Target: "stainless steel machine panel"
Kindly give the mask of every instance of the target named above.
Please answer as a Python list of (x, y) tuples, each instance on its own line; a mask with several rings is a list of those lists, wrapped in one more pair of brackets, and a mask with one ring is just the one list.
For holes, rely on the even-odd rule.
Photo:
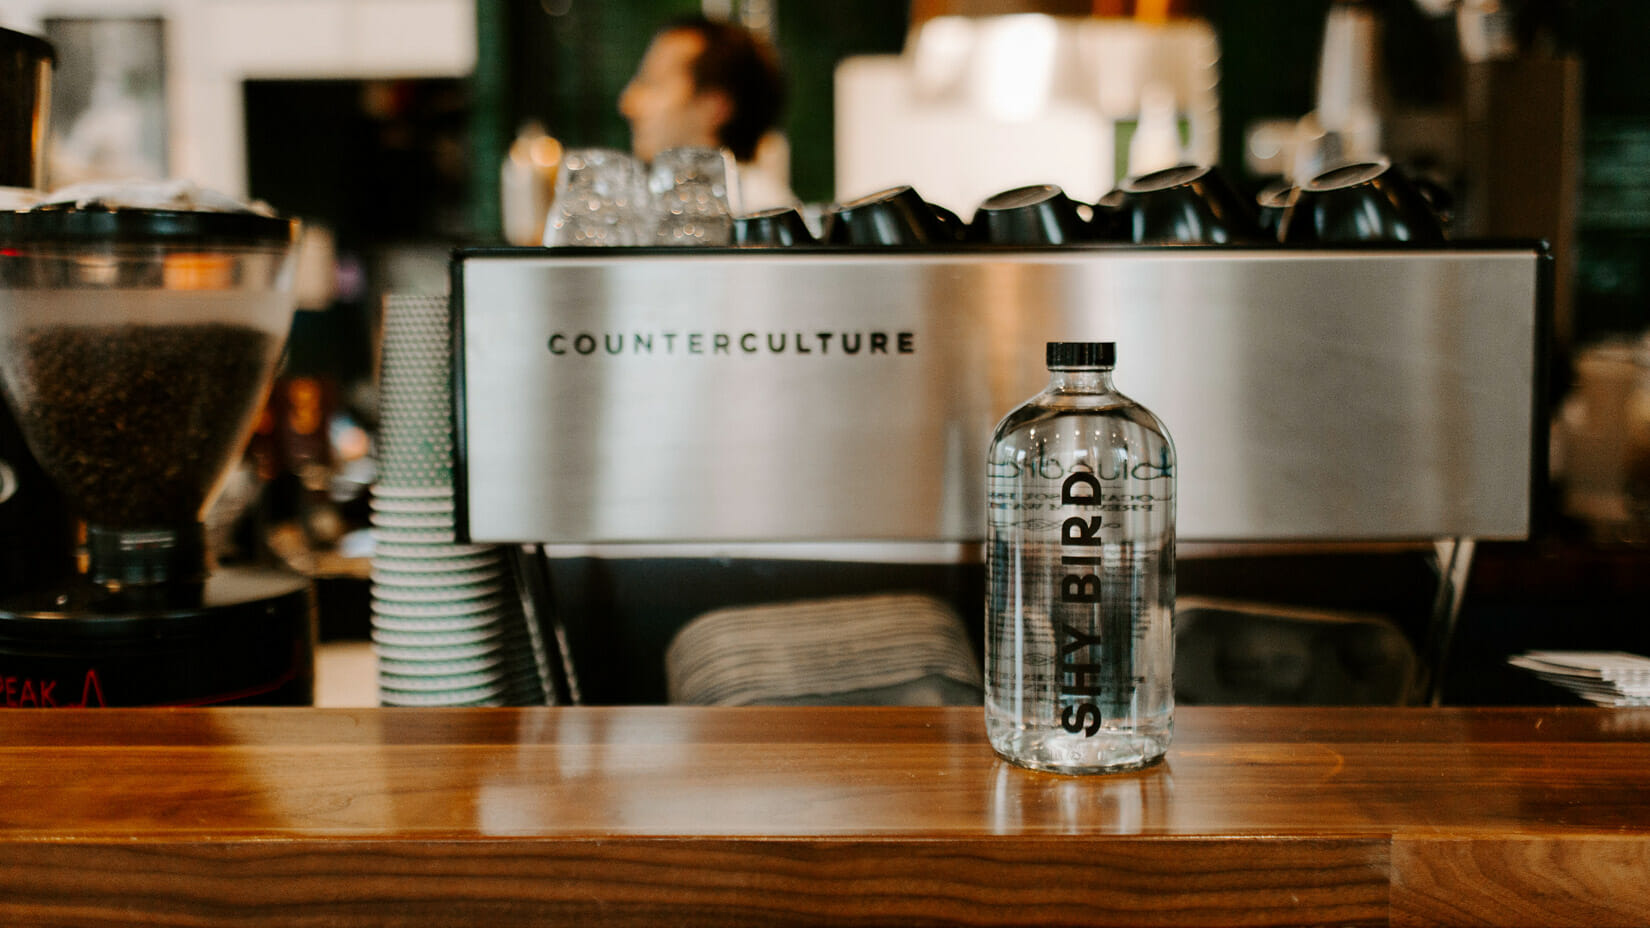
[(1179, 536), (1195, 540), (1330, 540), (1524, 537), (1530, 529), (1533, 452), (1542, 439), (1539, 390), (1545, 258), (1534, 248), (1336, 251), (1094, 248), (1051, 251), (878, 254), (814, 252), (579, 253), (532, 250), (461, 253), (455, 260), (459, 476), (470, 538), (490, 542), (603, 543), (615, 542), (978, 541), (983, 535), (984, 455), (996, 420), (1044, 385), (1043, 346), (1047, 340), (1116, 340), (1118, 386), (1164, 419), (1178, 447)]

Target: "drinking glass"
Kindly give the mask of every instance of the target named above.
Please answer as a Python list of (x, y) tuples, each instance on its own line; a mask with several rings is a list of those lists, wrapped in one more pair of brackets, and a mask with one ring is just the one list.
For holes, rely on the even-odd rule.
[(721, 150), (687, 145), (661, 151), (647, 176), (647, 187), (652, 199), (653, 221), (653, 244), (727, 244), (733, 240), (733, 212), (728, 207), (728, 163)]
[(648, 184), (652, 199), (654, 244), (670, 246), (728, 245), (732, 236), (732, 219), (728, 196), (728, 173), (724, 153), (715, 148), (686, 146), (661, 151), (652, 164)]
[(629, 154), (614, 149), (580, 148), (567, 150), (557, 177), (556, 194), (546, 222), (544, 241), (545, 245), (595, 247), (645, 244), (648, 213), (645, 176), (642, 164)]

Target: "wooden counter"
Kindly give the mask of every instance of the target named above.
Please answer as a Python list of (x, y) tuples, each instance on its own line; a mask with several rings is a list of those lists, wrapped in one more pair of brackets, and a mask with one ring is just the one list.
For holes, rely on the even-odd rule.
[(1593, 710), (1359, 710), (1183, 709), (1167, 764), (1120, 777), (1067, 778), (1019, 770), (993, 758), (978, 710), (649, 708), (496, 710), (17, 710), (0, 717), (0, 925), (466, 925), (939, 925), (1650, 924), (1650, 712)]

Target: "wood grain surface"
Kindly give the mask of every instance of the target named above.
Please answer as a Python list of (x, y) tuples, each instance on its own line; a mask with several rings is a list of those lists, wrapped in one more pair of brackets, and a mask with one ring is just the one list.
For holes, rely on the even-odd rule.
[(457, 710), (48, 710), (6, 712), (0, 741), (0, 925), (751, 925), (1650, 925), (1650, 712), (1597, 710), (1181, 709), (1168, 761), (1154, 769), (1110, 777), (1067, 778), (1022, 770), (997, 760), (984, 741), (981, 712), (972, 709), (624, 708)]

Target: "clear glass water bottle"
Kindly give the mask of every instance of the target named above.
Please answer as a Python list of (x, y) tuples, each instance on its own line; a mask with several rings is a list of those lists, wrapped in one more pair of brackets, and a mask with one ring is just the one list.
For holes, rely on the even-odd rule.
[(988, 460), (988, 492), (985, 714), (989, 739), (996, 752), (1015, 764), (1062, 773), (1098, 773), (1143, 767), (1162, 759), (1172, 735), (1175, 478), (1174, 448), (1166, 428), (1151, 412), (1114, 389), (1115, 343), (1048, 343), (1049, 386), (1008, 415), (997, 427)]

